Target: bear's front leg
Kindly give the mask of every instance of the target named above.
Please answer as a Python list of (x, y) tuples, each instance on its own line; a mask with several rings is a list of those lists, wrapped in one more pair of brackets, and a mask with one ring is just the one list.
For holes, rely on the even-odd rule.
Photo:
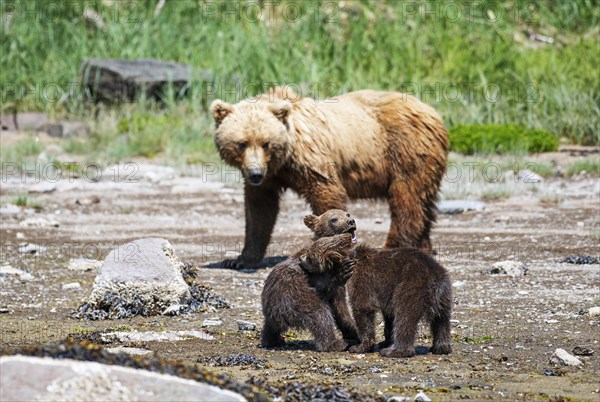
[(303, 193), (310, 205), (313, 213), (317, 215), (320, 215), (331, 209), (337, 209), (346, 210), (346, 205), (348, 201), (348, 196), (346, 191), (342, 184), (336, 178), (331, 178), (326, 182), (314, 180), (311, 184), (309, 191)]
[(278, 215), (280, 191), (278, 187), (266, 183), (259, 186), (253, 186), (245, 183), (245, 217), (246, 221), (245, 234), (245, 244), (241, 254), (237, 259), (223, 261), (223, 266), (227, 268), (253, 268), (258, 266), (264, 257)]

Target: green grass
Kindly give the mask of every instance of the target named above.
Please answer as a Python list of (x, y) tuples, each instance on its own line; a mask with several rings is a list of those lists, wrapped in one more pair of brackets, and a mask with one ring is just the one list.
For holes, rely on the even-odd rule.
[[(264, 91), (271, 83), (290, 84), (303, 95), (322, 97), (363, 88), (398, 90), (415, 94), (438, 110), (449, 127), (461, 124), (512, 124), (549, 131), (574, 143), (600, 144), (600, 75), (596, 72), (600, 61), (600, 8), (597, 0), (553, 1), (478, 2), (460, 1), (451, 3), (463, 10), (457, 19), (446, 2), (425, 2), (433, 14), (413, 14), (414, 2), (364, 0), (351, 2), (313, 2), (283, 1), (273, 9), (262, 9), (263, 21), (252, 17), (258, 3), (186, 0), (168, 1), (158, 17), (153, 15), (157, 0), (136, 0), (124, 2), (54, 2), (50, 11), (43, 9), (44, 1), (18, 0), (2, 6), (17, 10), (10, 24), (1, 23), (0, 56), (2, 93), (1, 112), (41, 110), (57, 116), (92, 121), (93, 133), (88, 142), (70, 141), (68, 147), (74, 153), (92, 153), (108, 160), (119, 160), (138, 155), (195, 162), (215, 159), (211, 122), (206, 105), (216, 96), (232, 102)], [(173, 93), (164, 95), (164, 107), (145, 100), (119, 107), (93, 106), (82, 101), (81, 90), (67, 90), (78, 78), (81, 61), (90, 57), (131, 59), (156, 58), (190, 64), (196, 73), (205, 68), (215, 71), (217, 91), (210, 91), (198, 78), (192, 82), (187, 99), (178, 102)], [(103, 15), (104, 29), (93, 28), (80, 17), (83, 3)], [(122, 132), (120, 121), (154, 120), (153, 114), (177, 124), (160, 126), (136, 124)], [(239, 4), (240, 15), (224, 14), (213, 6), (230, 6)], [(528, 38), (530, 32), (552, 37), (555, 43), (547, 44)], [(2, 161), (24, 156), (22, 149), (11, 154), (2, 150)], [(235, 76), (241, 80), (238, 88), (223, 85)], [(35, 7), (40, 10), (36, 18), (21, 11)], [(488, 7), (496, 9), (497, 21), (489, 21)], [(297, 17), (288, 18), (297, 7), (301, 8)], [(467, 18), (466, 7), (475, 7)], [(52, 95), (58, 86), (60, 96)]]
[(28, 196), (24, 195), (19, 195), (12, 200), (12, 204), (17, 205), (15, 206), (26, 207), (31, 208), (37, 211), (39, 211), (43, 209), (43, 203), (35, 199), (29, 198)]
[(584, 172), (591, 175), (596, 176), (600, 176), (600, 157), (597, 156), (592, 158), (582, 160), (576, 162), (567, 169), (567, 175), (575, 175)]
[(452, 128), (449, 135), (450, 141), (450, 147), (453, 151), (465, 154), (522, 154), (557, 151), (558, 147), (558, 138), (553, 134), (544, 130), (533, 130), (511, 124), (473, 124), (469, 125), (458, 125)]

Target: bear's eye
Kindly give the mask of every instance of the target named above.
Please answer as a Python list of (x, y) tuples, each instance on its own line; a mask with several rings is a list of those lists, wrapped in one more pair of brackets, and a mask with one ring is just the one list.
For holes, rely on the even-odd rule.
[(247, 148), (248, 144), (248, 142), (247, 141), (243, 141), (238, 144), (239, 149), (243, 151), (244, 150)]
[(264, 142), (266, 143), (263, 143), (262, 147), (264, 150), (268, 150), (269, 148), (269, 142)]
[(329, 221), (332, 223), (335, 223), (339, 220), (337, 218), (333, 218)]
[(349, 217), (350, 217), (350, 214), (348, 212), (346, 216)]

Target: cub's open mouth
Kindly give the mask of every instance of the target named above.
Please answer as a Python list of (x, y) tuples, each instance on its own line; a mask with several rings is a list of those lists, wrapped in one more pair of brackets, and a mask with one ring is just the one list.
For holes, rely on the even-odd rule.
[(355, 228), (352, 228), (348, 230), (344, 233), (350, 233), (351, 235), (351, 240), (352, 244), (356, 244), (357, 243), (356, 230)]

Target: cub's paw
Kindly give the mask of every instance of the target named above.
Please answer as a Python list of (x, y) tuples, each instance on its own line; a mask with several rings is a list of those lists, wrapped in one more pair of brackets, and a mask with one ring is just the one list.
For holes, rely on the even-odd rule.
[(227, 259), (223, 260), (221, 264), (224, 268), (231, 269), (246, 269), (255, 268), (260, 264), (258, 263), (253, 263), (237, 258), (239, 259)]
[(347, 350), (351, 353), (368, 353), (372, 352), (374, 348), (373, 345), (366, 344), (364, 343), (360, 343), (360, 344), (352, 346)]
[(380, 350), (380, 355), (387, 357), (399, 358), (402, 357), (412, 357), (416, 354), (414, 349), (398, 349), (392, 346), (388, 347)]
[(431, 348), (432, 355), (433, 354), (449, 354), (452, 352), (452, 348), (450, 344), (446, 344), (444, 345), (436, 345)]
[(330, 346), (328, 350), (331, 351), (337, 351), (335, 352), (345, 351), (349, 346), (349, 345), (345, 340), (341, 339), (336, 341)]
[(347, 259), (342, 262), (339, 275), (339, 281), (342, 283), (346, 283), (351, 277), (356, 264), (356, 261), (353, 259)]

